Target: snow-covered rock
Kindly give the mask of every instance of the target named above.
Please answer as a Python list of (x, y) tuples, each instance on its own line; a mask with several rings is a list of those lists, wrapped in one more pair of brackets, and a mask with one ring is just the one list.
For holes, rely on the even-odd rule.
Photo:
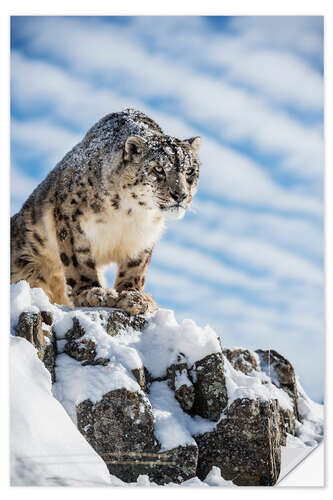
[[(56, 432), (51, 417), (43, 416), (46, 426), (39, 445), (52, 455), (55, 445), (65, 456), (67, 448), (85, 446), (94, 465), (88, 475), (78, 460), (65, 461), (52, 472), (44, 457), (31, 475), (23, 460), (29, 451), (34, 450), (33, 437), (27, 441), (26, 449), (12, 436), (14, 484), (47, 484), (54, 479), (56, 484), (89, 484), (95, 481), (108, 485), (182, 484), (188, 486), (215, 484), (276, 484), (280, 470), (281, 446), (315, 446), (323, 437), (323, 407), (311, 401), (300, 386), (291, 364), (275, 351), (251, 351), (242, 348), (222, 350), (220, 340), (210, 327), (201, 328), (189, 319), (178, 324), (172, 311), (160, 310), (150, 316), (130, 316), (122, 311), (103, 308), (82, 308), (73, 310), (51, 304), (41, 289), (30, 289), (26, 281), (12, 285), (11, 333), (25, 338), (12, 337), (13, 382), (21, 386), (20, 378), (30, 379), (30, 404), (20, 391), (12, 391), (12, 421), (18, 426), (39, 427), (39, 413), (32, 407), (35, 397), (43, 411), (58, 415)], [(44, 361), (51, 374), (49, 355), (45, 357), (45, 347), (53, 340), (54, 367), (52, 393), (50, 375), (40, 361)], [(23, 370), (20, 355), (31, 358)]]

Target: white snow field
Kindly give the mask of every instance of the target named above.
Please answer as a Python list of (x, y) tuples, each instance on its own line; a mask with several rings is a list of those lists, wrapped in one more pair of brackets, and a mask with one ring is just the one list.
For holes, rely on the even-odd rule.
[[(44, 486), (156, 486), (145, 476), (140, 476), (136, 482), (128, 484), (109, 474), (107, 467), (76, 428), (76, 405), (89, 398), (93, 402), (99, 401), (105, 393), (114, 389), (125, 388), (136, 391), (142, 391), (130, 370), (144, 365), (154, 377), (160, 377), (175, 360), (180, 351), (193, 362), (215, 352), (220, 352), (220, 346), (214, 331), (208, 326), (201, 328), (190, 319), (178, 324), (172, 311), (161, 309), (150, 317), (150, 322), (143, 335), (132, 329), (124, 330), (123, 334), (115, 337), (108, 336), (102, 326), (107, 314), (107, 309), (89, 309), (91, 317), (83, 313), (85, 309), (72, 310), (66, 307), (52, 305), (41, 289), (31, 289), (26, 281), (11, 286), (10, 385), (11, 407), (11, 484), (15, 486), (37, 485)], [(214, 429), (216, 423), (200, 417), (192, 417), (184, 413), (166, 382), (153, 382), (148, 396), (152, 406), (155, 420), (155, 434), (165, 451), (181, 444), (194, 443), (192, 435)], [(55, 383), (52, 387), (50, 374), (39, 359), (35, 348), (26, 340), (15, 336), (14, 328), (22, 311), (36, 312), (45, 310), (52, 311), (54, 318), (53, 326), (57, 336), (58, 351)], [(292, 402), (286, 393), (274, 385), (264, 372), (252, 371), (248, 376), (234, 369), (224, 357), (229, 406), (236, 398), (278, 399), (280, 406), (287, 409), (292, 407)], [(323, 438), (324, 429), (323, 406), (312, 401), (306, 394), (298, 380), (299, 402), (299, 411), (304, 420), (303, 424), (297, 423), (297, 438), (288, 434), (287, 445), (282, 454), (282, 476), (288, 469), (286, 449), (303, 448), (302, 457), (307, 450), (311, 451)], [(85, 330), (85, 338), (93, 340), (98, 347), (97, 357), (110, 358), (111, 366), (86, 366), (62, 352), (66, 330), (72, 328), (72, 317), (78, 317)], [(231, 482), (223, 479), (218, 468), (214, 466), (203, 482), (196, 478), (183, 482), (181, 486), (232, 486)]]

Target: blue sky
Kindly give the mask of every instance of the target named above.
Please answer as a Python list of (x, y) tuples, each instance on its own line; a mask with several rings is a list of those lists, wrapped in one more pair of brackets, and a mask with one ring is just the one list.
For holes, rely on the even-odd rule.
[[(323, 400), (323, 351), (324, 345), (323, 288), (323, 24), (321, 17), (12, 17), (12, 81), (11, 124), (12, 146), (12, 213), (16, 212), (33, 189), (55, 165), (82, 137), (89, 127), (104, 115), (128, 107), (138, 108), (153, 117), (168, 134), (183, 138), (202, 135), (200, 186), (192, 208), (183, 220), (170, 223), (164, 237), (154, 250), (146, 287), (162, 307), (175, 309), (177, 318), (191, 317), (201, 325), (209, 323), (220, 335), (224, 345), (276, 349), (293, 363), (305, 388), (315, 400)], [(108, 285), (112, 286), (113, 268), (108, 272)]]

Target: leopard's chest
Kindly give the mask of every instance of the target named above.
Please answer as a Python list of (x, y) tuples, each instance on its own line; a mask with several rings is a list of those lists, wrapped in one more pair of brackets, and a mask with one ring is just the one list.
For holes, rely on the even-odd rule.
[(106, 265), (111, 262), (120, 262), (129, 258), (134, 259), (142, 250), (153, 247), (163, 231), (164, 221), (160, 215), (151, 210), (136, 209), (125, 206), (121, 209), (116, 210), (111, 208), (103, 213), (90, 215), (80, 224), (89, 242), (93, 258), (98, 266)]

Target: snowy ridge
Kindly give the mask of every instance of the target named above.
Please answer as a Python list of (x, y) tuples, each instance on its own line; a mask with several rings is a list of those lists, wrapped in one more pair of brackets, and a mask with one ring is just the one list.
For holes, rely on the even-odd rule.
[[(42, 457), (37, 475), (30, 474), (32, 481), (38, 481), (37, 476), (41, 478), (41, 484), (51, 484), (47, 479), (53, 477), (59, 478), (55, 484), (73, 485), (83, 477), (86, 484), (97, 482), (101, 484), (118, 486), (127, 484), (109, 474), (104, 463), (79, 432), (76, 427), (76, 405), (87, 399), (96, 404), (109, 391), (122, 388), (141, 393), (144, 398), (148, 398), (152, 407), (155, 421), (155, 434), (164, 451), (180, 445), (192, 444), (194, 440), (192, 436), (213, 430), (217, 423), (198, 416), (191, 416), (183, 411), (166, 381), (156, 381), (151, 384), (149, 395), (145, 394), (131, 371), (145, 366), (155, 378), (163, 377), (168, 367), (177, 361), (177, 357), (180, 351), (190, 366), (207, 355), (222, 352), (216, 333), (209, 326), (202, 328), (189, 319), (178, 324), (172, 311), (160, 310), (151, 316), (143, 334), (131, 328), (116, 337), (109, 336), (103, 327), (106, 321), (106, 309), (80, 309), (74, 310), (50, 304), (42, 289), (31, 289), (25, 281), (11, 286), (11, 332), (13, 336), (20, 312), (51, 311), (54, 317), (53, 327), (56, 333), (59, 352), (56, 363), (56, 382), (52, 387), (49, 373), (37, 357), (35, 348), (24, 339), (11, 337), (12, 383), (11, 397), (12, 411), (12, 430), (13, 484), (24, 484), (29, 472), (22, 465), (22, 459), (34, 450)], [(274, 385), (265, 371), (254, 370), (247, 375), (234, 368), (224, 355), (225, 374), (228, 397), (228, 407), (238, 398), (260, 399), (264, 401), (277, 399), (281, 408), (291, 411), (293, 403), (287, 393)], [(298, 380), (299, 408), (303, 423), (297, 422), (297, 437), (288, 435), (287, 446), (293, 447), (316, 446), (323, 438), (323, 407), (309, 399)], [(75, 317), (79, 319), (85, 331), (84, 339), (95, 341), (97, 348), (97, 357), (108, 358), (111, 362), (106, 366), (85, 366), (62, 351), (66, 332), (71, 328)], [(82, 465), (81, 460), (68, 461), (62, 466), (48, 463), (47, 455), (68, 456), (74, 450), (87, 458), (87, 466)], [(225, 485), (231, 483), (222, 479), (218, 469), (214, 468), (204, 481), (208, 485)], [(183, 482), (184, 486), (204, 485), (198, 478)], [(135, 485), (147, 486), (148, 478), (140, 477)], [(39, 451), (35, 444), (35, 428), (38, 433)], [(50, 428), (49, 421), (54, 422)], [(224, 419), (224, 411), (220, 419)]]

